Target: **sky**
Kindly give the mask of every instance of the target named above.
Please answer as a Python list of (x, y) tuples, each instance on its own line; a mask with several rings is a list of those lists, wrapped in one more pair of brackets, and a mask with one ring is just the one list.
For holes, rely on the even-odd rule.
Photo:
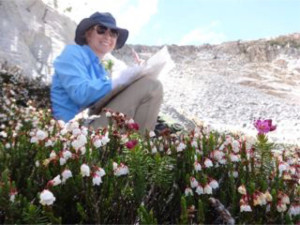
[[(128, 29), (130, 33), (127, 43), (132, 44), (155, 45), (190, 45), (213, 44), (219, 44), (223, 42), (240, 40), (244, 41), (268, 38), (294, 33), (300, 33), (300, 0), (42, 0), (53, 5), (56, 1), (56, 7), (63, 13), (70, 17), (77, 23), (82, 19), (88, 17), (96, 11), (103, 12), (111, 12), (117, 20), (117, 26)], [(66, 10), (71, 7), (70, 11)]]

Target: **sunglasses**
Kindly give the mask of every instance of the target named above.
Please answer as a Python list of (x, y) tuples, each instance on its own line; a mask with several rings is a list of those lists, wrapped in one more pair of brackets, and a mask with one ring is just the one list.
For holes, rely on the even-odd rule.
[(109, 36), (113, 38), (117, 38), (119, 35), (118, 31), (115, 29), (110, 29), (105, 26), (101, 25), (97, 25), (95, 28), (95, 29), (97, 33), (97, 34), (102, 35), (104, 35), (108, 29), (109, 32)]

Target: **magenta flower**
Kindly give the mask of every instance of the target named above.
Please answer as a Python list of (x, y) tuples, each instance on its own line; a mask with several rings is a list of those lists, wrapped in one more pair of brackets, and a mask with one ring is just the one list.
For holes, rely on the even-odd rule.
[(265, 134), (271, 131), (273, 131), (277, 128), (276, 127), (275, 125), (272, 125), (272, 120), (270, 119), (266, 120), (259, 120), (255, 121), (254, 125), (257, 130), (258, 130), (259, 134)]
[(127, 125), (129, 129), (138, 131), (139, 130), (139, 126), (138, 123), (130, 123)]
[(138, 144), (138, 140), (131, 140), (126, 143), (125, 142), (125, 146), (129, 149), (132, 149)]

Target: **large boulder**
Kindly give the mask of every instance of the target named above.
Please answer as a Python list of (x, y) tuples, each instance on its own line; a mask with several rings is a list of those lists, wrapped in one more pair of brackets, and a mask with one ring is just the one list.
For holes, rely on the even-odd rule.
[(0, 24), (0, 65), (5, 63), (11, 66), (19, 66), (26, 77), (33, 78), (42, 75), (44, 82), (48, 83), (51, 79), (51, 75), (53, 72), (52, 64), (54, 59), (61, 51), (65, 44), (69, 44), (73, 43), (74, 33), (77, 24), (69, 18), (59, 13), (42, 2), (42, 0), (10, 0), (8, 1), (0, 1), (0, 13), (1, 17)]

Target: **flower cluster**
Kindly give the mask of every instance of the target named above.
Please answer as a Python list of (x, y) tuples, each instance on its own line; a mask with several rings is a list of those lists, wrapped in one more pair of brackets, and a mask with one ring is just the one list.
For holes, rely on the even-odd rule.
[[(82, 121), (76, 120), (66, 123), (52, 119), (48, 110), (39, 110), (31, 102), (27, 102), (25, 107), (18, 106), (13, 98), (14, 92), (6, 88), (2, 91), (7, 94), (0, 100), (3, 106), (0, 110), (0, 200), (0, 221), (6, 223), (113, 223), (162, 223), (201, 224), (208, 223), (228, 223), (235, 220), (239, 223), (296, 223), (300, 216), (299, 182), (300, 176), (299, 147), (274, 152), (275, 146), (270, 144), (266, 138), (268, 132), (276, 129), (271, 120), (261, 120), (254, 122), (259, 134), (257, 139), (230, 133), (220, 133), (203, 126), (198, 126), (193, 130), (174, 134), (164, 133), (157, 137), (152, 130), (144, 136), (140, 135), (138, 124), (124, 114), (105, 109), (106, 116), (109, 121), (109, 126), (93, 130), (83, 125)], [(215, 208), (216, 216), (212, 216), (211, 206)], [(214, 220), (221, 217), (224, 221)]]

